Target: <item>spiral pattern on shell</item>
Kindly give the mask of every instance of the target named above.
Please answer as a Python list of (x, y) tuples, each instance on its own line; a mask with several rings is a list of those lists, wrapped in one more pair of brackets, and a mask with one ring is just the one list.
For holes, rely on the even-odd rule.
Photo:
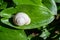
[(31, 19), (30, 18), (27, 14), (23, 12), (20, 12), (16, 14), (13, 18), (14, 25), (15, 24), (21, 26), (25, 25), (29, 25), (31, 23)]

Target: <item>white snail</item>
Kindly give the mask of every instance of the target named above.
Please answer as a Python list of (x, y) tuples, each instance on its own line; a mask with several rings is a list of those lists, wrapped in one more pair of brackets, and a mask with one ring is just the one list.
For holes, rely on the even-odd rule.
[(21, 13), (17, 13), (13, 18), (13, 22), (17, 25), (21, 26), (30, 24), (31, 23), (31, 19), (30, 18), (26, 13), (20, 12)]

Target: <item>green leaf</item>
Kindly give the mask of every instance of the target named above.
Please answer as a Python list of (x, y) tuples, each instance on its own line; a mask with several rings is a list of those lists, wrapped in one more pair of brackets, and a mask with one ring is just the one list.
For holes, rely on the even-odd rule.
[[(39, 27), (46, 25), (50, 23), (54, 20), (54, 17), (53, 14), (47, 8), (41, 5), (41, 6), (33, 6), (33, 5), (30, 5), (28, 6), (28, 5), (21, 5), (21, 6), (17, 6), (16, 9), (18, 12), (25, 12), (27, 15), (29, 15), (30, 18), (31, 18), (31, 24), (28, 25), (24, 25), (24, 26), (15, 26), (14, 25), (12, 27), (18, 28), (18, 29), (33, 29), (33, 28), (39, 28)], [(4, 18), (4, 19), (1, 20), (4, 23), (11, 26), (11, 23), (9, 21), (8, 17), (7, 19)], [(6, 15), (7, 16), (7, 15)], [(6, 21), (7, 20), (7, 21)]]
[[(19, 12), (23, 12), (27, 14), (31, 19), (31, 24), (22, 26), (13, 26), (15, 25), (11, 26), (19, 29), (29, 29), (38, 28), (42, 26), (46, 25), (50, 23), (54, 20), (54, 16), (50, 11), (50, 10), (43, 5), (44, 4), (37, 6), (39, 5), (28, 5), (22, 4), (24, 5), (19, 5), (14, 8), (13, 7), (5, 9), (6, 10), (1, 11), (0, 15), (5, 18), (8, 18), (6, 19), (2, 19), (2, 22), (10, 26), (13, 25), (9, 22), (9, 18), (10, 18), (14, 15), (12, 14), (17, 14)], [(24, 3), (24, 2), (23, 1), (23, 3)], [(6, 20), (8, 21), (5, 21)]]
[(56, 4), (54, 0), (43, 0), (42, 2), (51, 12), (55, 15), (57, 15), (57, 8)]
[(55, 0), (56, 3), (60, 3), (60, 0)]
[(19, 30), (11, 29), (0, 26), (0, 40), (27, 40), (26, 34), (25, 34), (24, 30)]
[(38, 1), (34, 0), (13, 0), (13, 2), (17, 5), (23, 5), (21, 4), (30, 5), (36, 5), (34, 4), (39, 5), (40, 5), (42, 0), (36, 0)]
[(41, 37), (44, 39), (47, 39), (45, 38), (49, 37), (50, 33), (50, 31), (49, 33), (47, 29), (44, 29), (44, 30), (40, 36)]

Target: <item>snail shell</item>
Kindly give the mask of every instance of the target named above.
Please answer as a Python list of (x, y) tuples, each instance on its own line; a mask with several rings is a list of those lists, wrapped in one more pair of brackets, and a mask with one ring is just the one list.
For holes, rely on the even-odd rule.
[(15, 24), (21, 26), (30, 24), (31, 23), (31, 19), (30, 18), (26, 13), (20, 12), (21, 13), (17, 13), (13, 18), (14, 25)]

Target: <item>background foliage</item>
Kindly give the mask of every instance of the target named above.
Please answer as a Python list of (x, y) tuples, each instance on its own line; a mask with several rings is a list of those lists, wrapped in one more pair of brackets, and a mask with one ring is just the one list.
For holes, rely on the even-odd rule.
[[(0, 40), (60, 40), (60, 0), (0, 0)], [(17, 26), (15, 25), (12, 20), (13, 18), (12, 19), (13, 15), (14, 15), (19, 12), (25, 12), (31, 17), (32, 21), (32, 23), (30, 25), (26, 26), (21, 26), (23, 27)]]

